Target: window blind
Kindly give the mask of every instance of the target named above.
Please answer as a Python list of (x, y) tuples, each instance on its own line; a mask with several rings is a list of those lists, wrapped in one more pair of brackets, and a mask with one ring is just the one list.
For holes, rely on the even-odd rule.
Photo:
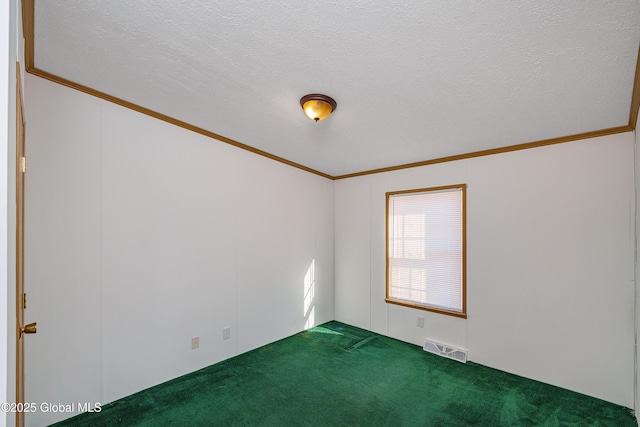
[(449, 188), (388, 194), (388, 298), (443, 310), (462, 313), (464, 309), (463, 272), (463, 253), (464, 249), (463, 222), (463, 187)]

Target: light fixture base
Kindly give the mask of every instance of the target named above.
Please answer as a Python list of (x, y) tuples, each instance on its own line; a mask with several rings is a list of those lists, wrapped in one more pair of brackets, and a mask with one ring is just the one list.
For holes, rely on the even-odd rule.
[(337, 105), (336, 101), (332, 98), (326, 95), (320, 94), (309, 94), (304, 96), (300, 100), (300, 104), (308, 117), (316, 122), (323, 120), (331, 114), (336, 109)]

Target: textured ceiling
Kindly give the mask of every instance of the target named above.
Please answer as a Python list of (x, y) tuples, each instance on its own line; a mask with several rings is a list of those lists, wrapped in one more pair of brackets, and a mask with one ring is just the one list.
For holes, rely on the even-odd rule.
[[(142, 1), (35, 0), (34, 67), (172, 117), (305, 166), (333, 176), (627, 125), (640, 37), (640, 1), (573, 1), (541, 0), (533, 2), (407, 1), (374, 0), (345, 2), (168, 0)], [(332, 96), (339, 103), (336, 112), (320, 123), (311, 122), (299, 107), (300, 96), (317, 92)]]

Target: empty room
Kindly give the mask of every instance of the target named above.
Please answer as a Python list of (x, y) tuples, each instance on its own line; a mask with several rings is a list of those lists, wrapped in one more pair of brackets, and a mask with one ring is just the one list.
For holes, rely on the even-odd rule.
[(273, 2), (9, 0), (0, 13), (5, 69), (1, 74), (3, 183), (0, 236), (7, 251), (2, 260), (4, 319), (0, 426), (305, 425), (546, 425), (636, 425), (640, 401), (637, 341), (640, 319), (637, 278), (638, 112), (640, 101), (640, 4), (637, 0), (608, 2)]

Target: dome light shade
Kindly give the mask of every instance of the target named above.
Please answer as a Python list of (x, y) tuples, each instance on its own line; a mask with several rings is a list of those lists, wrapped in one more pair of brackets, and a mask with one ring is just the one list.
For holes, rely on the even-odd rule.
[(300, 104), (308, 117), (317, 122), (326, 118), (336, 109), (337, 105), (336, 101), (332, 98), (328, 96), (320, 94), (311, 94), (303, 96), (300, 100)]

